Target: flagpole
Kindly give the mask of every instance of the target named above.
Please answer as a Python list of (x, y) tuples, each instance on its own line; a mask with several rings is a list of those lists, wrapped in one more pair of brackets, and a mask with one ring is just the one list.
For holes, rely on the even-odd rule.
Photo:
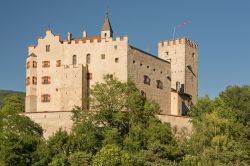
[(176, 27), (174, 27), (173, 34), (173, 41), (175, 37), (175, 35)]

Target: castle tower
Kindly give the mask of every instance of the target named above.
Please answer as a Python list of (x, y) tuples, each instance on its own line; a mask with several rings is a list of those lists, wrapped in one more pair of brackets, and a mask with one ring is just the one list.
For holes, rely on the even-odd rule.
[(36, 84), (37, 86), (37, 56), (33, 53), (32, 53), (27, 57), (26, 62), (26, 98), (25, 102), (26, 112), (35, 112), (37, 109), (37, 89)]
[(107, 15), (104, 21), (104, 23), (101, 30), (101, 38), (108, 38), (113, 37), (113, 32), (109, 19), (108, 15)]
[(196, 103), (198, 95), (198, 45), (186, 38), (181, 38), (177, 39), (159, 42), (158, 47), (158, 55), (159, 57), (168, 61), (171, 62), (171, 88), (180, 94), (186, 94), (190, 95), (191, 101), (193, 104)]

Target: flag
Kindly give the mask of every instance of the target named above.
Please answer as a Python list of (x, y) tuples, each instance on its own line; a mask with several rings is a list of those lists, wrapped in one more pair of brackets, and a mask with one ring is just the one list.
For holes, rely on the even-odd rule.
[(189, 20), (187, 21), (186, 21), (176, 26), (178, 28), (184, 27), (186, 25), (192, 22)]

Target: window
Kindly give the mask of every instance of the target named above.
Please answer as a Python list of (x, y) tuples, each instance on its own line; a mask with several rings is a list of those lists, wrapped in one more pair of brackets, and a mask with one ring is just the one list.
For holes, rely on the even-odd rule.
[(146, 67), (149, 68), (149, 66)]
[(141, 95), (144, 97), (146, 97), (146, 93), (142, 90), (141, 91)]
[(30, 67), (30, 62), (27, 62), (26, 64), (26, 68), (29, 69)]
[(114, 49), (117, 49), (118, 48), (117, 45), (114, 45)]
[(140, 63), (140, 66), (142, 66), (142, 63)]
[(133, 60), (134, 65), (135, 64), (135, 60)]
[(49, 94), (45, 94), (41, 95), (41, 102), (50, 102), (51, 98)]
[(194, 58), (195, 54), (196, 53), (192, 53), (192, 58)]
[(26, 80), (26, 85), (30, 85), (30, 77), (27, 77)]
[(75, 55), (73, 55), (72, 60), (72, 64), (75, 65), (77, 64), (77, 56)]
[(159, 89), (163, 89), (163, 85), (162, 81), (158, 80), (156, 81), (157, 83), (157, 88)]
[(105, 59), (105, 54), (101, 54), (101, 59)]
[(42, 78), (42, 84), (50, 84), (51, 82), (51, 80), (49, 76), (45, 76), (43, 77)]
[(169, 52), (167, 50), (166, 55), (169, 55)]
[(144, 84), (150, 85), (150, 83), (151, 79), (146, 75), (144, 75)]
[(51, 67), (50, 66), (50, 61), (43, 61), (42, 63), (42, 67), (45, 68)]
[(109, 79), (113, 79), (113, 75), (112, 74), (108, 74), (107, 77)]
[(87, 73), (87, 78), (88, 80), (92, 80), (92, 73)]
[(61, 65), (61, 60), (57, 60), (56, 63), (56, 67), (60, 67)]
[(37, 62), (35, 61), (33, 61), (33, 68), (37, 68)]
[(46, 52), (50, 52), (50, 45), (46, 45)]
[(37, 77), (32, 77), (32, 84), (37, 85)]
[(119, 62), (119, 58), (115, 58), (115, 62), (118, 63)]
[(86, 59), (86, 63), (89, 64), (91, 63), (91, 55), (89, 54), (87, 54)]

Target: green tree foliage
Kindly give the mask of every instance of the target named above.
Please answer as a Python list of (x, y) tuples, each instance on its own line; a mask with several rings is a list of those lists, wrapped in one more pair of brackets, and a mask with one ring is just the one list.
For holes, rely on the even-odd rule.
[(24, 101), (22, 97), (20, 96), (9, 96), (4, 99), (4, 104), (0, 111), (1, 111), (0, 113), (10, 114), (14, 114), (22, 112), (24, 112)]
[(249, 94), (249, 86), (232, 86), (223, 91), (216, 99), (212, 100), (207, 97), (201, 98), (193, 108), (191, 115), (192, 116), (193, 132), (186, 145), (185, 152), (186, 154), (181, 162), (182, 165), (250, 165), (250, 129), (247, 117), (249, 113), (249, 107), (248, 106), (250, 102)]
[(15, 114), (2, 114), (0, 117), (0, 160), (2, 165), (6, 166), (13, 165), (17, 165), (24, 166), (31, 165), (32, 161), (32, 156), (40, 142), (41, 142), (42, 134), (42, 130), (40, 126), (36, 124), (28, 118), (26, 117)]

